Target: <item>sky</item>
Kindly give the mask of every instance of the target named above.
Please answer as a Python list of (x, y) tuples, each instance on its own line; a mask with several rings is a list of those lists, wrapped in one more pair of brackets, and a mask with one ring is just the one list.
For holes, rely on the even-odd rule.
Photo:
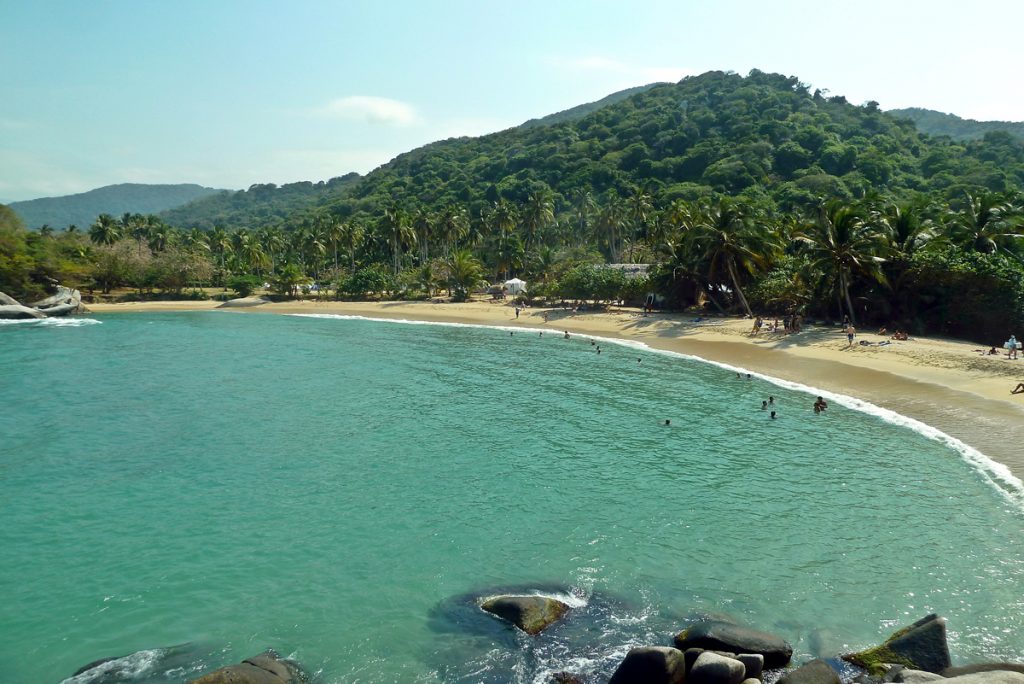
[(885, 109), (919, 106), (981, 120), (1024, 120), (1024, 61), (1017, 35), (1024, 24), (1024, 3), (1019, 0), (859, 0), (806, 2), (793, 0), (646, 0), (637, 3), (597, 0), (323, 0), (0, 0), (0, 203), (74, 193), (114, 183), (193, 183), (238, 190), (254, 184), (325, 180), (352, 171), (366, 173), (403, 152), (442, 138), (493, 132), (637, 85), (678, 79), (712, 70), (778, 72), (859, 104), (874, 99)]

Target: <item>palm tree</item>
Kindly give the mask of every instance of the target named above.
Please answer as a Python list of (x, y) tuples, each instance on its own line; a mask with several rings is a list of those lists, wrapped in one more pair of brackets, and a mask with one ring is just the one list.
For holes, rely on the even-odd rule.
[(833, 201), (819, 206), (813, 221), (802, 231), (796, 233), (792, 238), (806, 245), (812, 270), (835, 283), (850, 319), (855, 325), (856, 317), (850, 294), (850, 288), (855, 276), (863, 276), (880, 283), (887, 282), (880, 266), (885, 260), (879, 255), (884, 246), (878, 232), (857, 209), (840, 201)]
[(522, 221), (525, 239), (525, 246), (528, 252), (541, 235), (544, 229), (554, 222), (554, 204), (550, 190), (531, 192), (522, 211)]
[(613, 192), (609, 192), (606, 196), (604, 204), (599, 211), (595, 226), (599, 238), (604, 238), (608, 244), (609, 263), (620, 263), (620, 259), (618, 239), (618, 234), (625, 216), (625, 211), (621, 199)]
[(346, 230), (346, 226), (341, 221), (335, 220), (327, 223), (324, 233), (325, 238), (332, 249), (335, 273), (339, 270), (338, 247), (343, 239)]
[(215, 225), (208, 238), (208, 243), (212, 252), (218, 258), (220, 271), (224, 271), (227, 257), (232, 247), (232, 242), (231, 238), (220, 225)]
[(398, 204), (394, 203), (384, 209), (384, 212), (379, 224), (386, 237), (392, 257), (393, 274), (397, 276), (401, 269), (401, 262), (405, 247), (414, 239), (414, 235), (410, 229), (405, 216)]
[(499, 269), (504, 273), (503, 277), (507, 278), (514, 261), (511, 254), (515, 251), (512, 243), (517, 222), (516, 208), (504, 198), (495, 203), (490, 215), (490, 223), (498, 241), (496, 255)]
[(446, 281), (455, 298), (459, 300), (465, 300), (471, 290), (484, 282), (484, 268), (481, 262), (468, 250), (464, 249), (456, 252), (445, 262)]
[(722, 274), (726, 275), (732, 290), (748, 316), (754, 315), (741, 288), (739, 275), (740, 271), (752, 274), (766, 268), (779, 247), (772, 233), (759, 222), (752, 221), (743, 208), (728, 198), (723, 198), (714, 204), (705, 204), (696, 216), (689, 241), (696, 254), (706, 266), (708, 283), (718, 283)]
[(1015, 252), (1009, 248), (1024, 236), (1020, 231), (1020, 221), (1015, 219), (1012, 205), (993, 193), (985, 193), (979, 196), (966, 195), (965, 202), (959, 211), (951, 213), (948, 219), (951, 235), (955, 243), (966, 249), (984, 253), (993, 253), (999, 251)]
[(627, 199), (627, 212), (629, 220), (633, 228), (633, 234), (630, 244), (630, 261), (633, 261), (633, 251), (635, 242), (639, 239), (646, 238), (649, 218), (653, 208), (651, 196), (644, 188), (637, 186), (632, 189), (630, 196)]
[(113, 216), (104, 213), (99, 215), (96, 220), (89, 229), (89, 236), (91, 241), (98, 244), (110, 245), (118, 241), (122, 237), (121, 227)]
[(469, 232), (470, 226), (469, 215), (464, 207), (456, 205), (448, 205), (444, 210), (438, 222), (439, 235), (444, 245), (445, 255), (450, 257), (460, 240), (465, 239)]
[(411, 228), (414, 234), (416, 243), (419, 249), (419, 260), (421, 265), (427, 264), (429, 257), (429, 244), (434, 235), (436, 219), (431, 212), (423, 208), (418, 208), (413, 216)]
[(578, 246), (583, 244), (589, 232), (590, 223), (591, 217), (596, 206), (592, 195), (590, 191), (584, 190), (577, 195), (573, 203), (573, 222), (575, 230), (574, 240), (574, 244)]

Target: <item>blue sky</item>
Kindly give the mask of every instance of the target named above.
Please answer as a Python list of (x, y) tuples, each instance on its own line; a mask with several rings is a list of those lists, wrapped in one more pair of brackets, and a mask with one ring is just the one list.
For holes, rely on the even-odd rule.
[(876, 99), (884, 109), (918, 105), (977, 119), (1024, 120), (1023, 59), (1017, 35), (1024, 23), (1024, 1), (864, 0), (842, 2), (645, 0), (641, 3), (562, 0), (311, 1), (217, 0), (194, 1), (0, 0), (0, 202), (67, 194), (117, 182), (190, 183), (241, 189), (254, 183), (328, 179), (354, 170), (363, 173), (414, 147), (451, 136), (484, 134), (594, 99), (626, 87), (720, 69), (746, 73), (753, 68), (790, 75), (858, 103)]

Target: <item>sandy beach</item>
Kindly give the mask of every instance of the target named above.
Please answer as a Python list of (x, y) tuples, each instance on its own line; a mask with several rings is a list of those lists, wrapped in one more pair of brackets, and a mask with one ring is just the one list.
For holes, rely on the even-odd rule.
[[(1024, 479), (1024, 458), (1019, 447), (1024, 443), (1024, 395), (1010, 395), (1010, 390), (1024, 379), (1024, 359), (1008, 360), (1004, 351), (995, 357), (984, 354), (995, 341), (982, 348), (979, 344), (932, 338), (915, 338), (878, 345), (886, 339), (871, 332), (858, 334), (853, 348), (839, 329), (805, 325), (801, 334), (767, 333), (751, 336), (751, 320), (713, 317), (696, 322), (693, 315), (655, 314), (645, 316), (636, 309), (613, 309), (605, 313), (575, 313), (561, 309), (524, 309), (517, 320), (511, 303), (479, 301), (458, 304), (423, 302), (307, 302), (276, 303), (232, 311), (275, 313), (327, 313), (385, 318), (547, 329), (639, 341), (653, 348), (688, 354), (828, 391), (856, 397), (931, 425), (977, 449), (994, 460), (1006, 465), (1017, 478)], [(89, 304), (95, 313), (155, 311), (212, 310), (220, 303), (209, 301)]]

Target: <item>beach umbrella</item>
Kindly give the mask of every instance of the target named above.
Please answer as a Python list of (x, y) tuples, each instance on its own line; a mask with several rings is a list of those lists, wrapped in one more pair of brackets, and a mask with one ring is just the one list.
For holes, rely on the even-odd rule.
[(526, 282), (518, 278), (514, 278), (504, 282), (504, 285), (508, 292), (514, 296), (526, 291)]

